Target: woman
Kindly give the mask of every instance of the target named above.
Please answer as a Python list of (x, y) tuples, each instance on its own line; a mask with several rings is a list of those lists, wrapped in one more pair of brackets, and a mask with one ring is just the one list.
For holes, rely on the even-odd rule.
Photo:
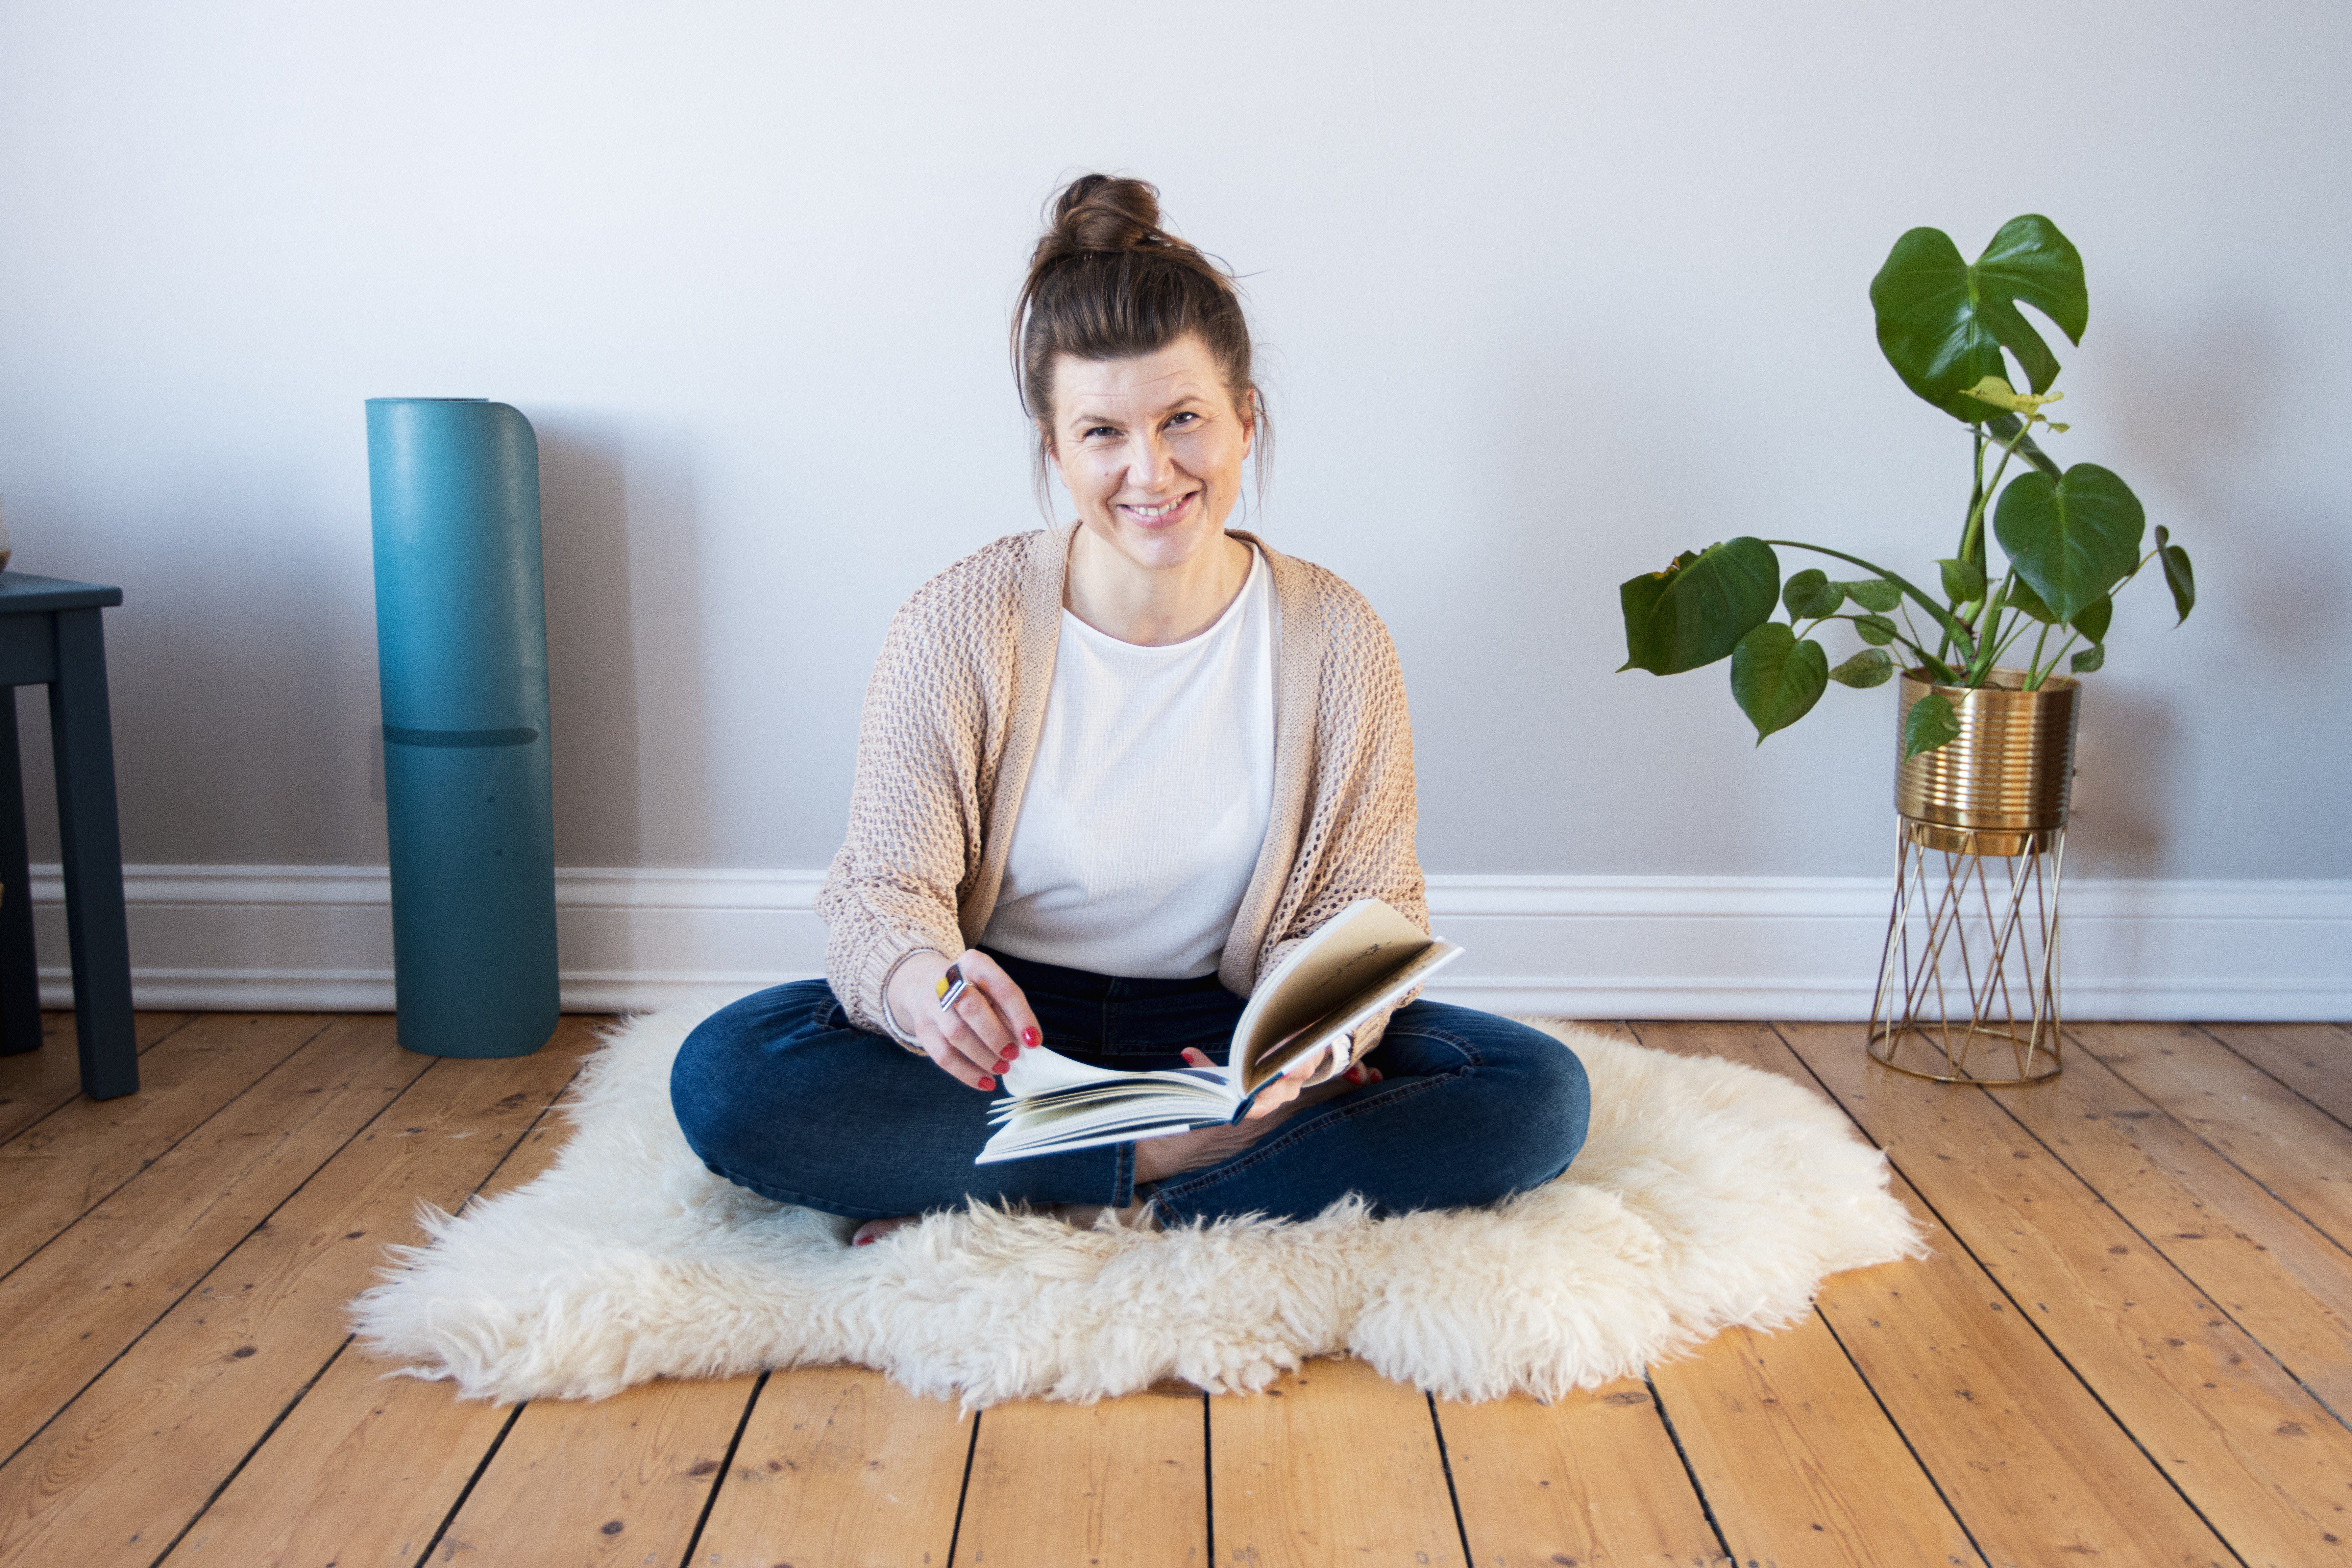
[[(673, 1104), (689, 1142), (712, 1171), (764, 1195), (857, 1219), (860, 1246), (926, 1210), (979, 1201), (1049, 1205), (1086, 1225), (1108, 1208), (1146, 1226), (1248, 1212), (1304, 1218), (1353, 1191), (1381, 1212), (1484, 1205), (1558, 1176), (1582, 1145), (1590, 1103), (1581, 1064), (1550, 1036), (1488, 1014), (1416, 999), (1264, 1088), (1233, 1125), (978, 1166), (997, 1074), (1041, 1044), (1083, 1060), (1135, 1069), (1221, 1061), (1251, 985), (1351, 900), (1379, 896), (1425, 927), (1406, 699), (1391, 639), (1363, 598), (1331, 574), (1224, 527), (1267, 432), (1247, 328), (1232, 277), (1162, 227), (1153, 186), (1089, 174), (1061, 192), (1014, 312), (1013, 350), (1024, 407), (1036, 424), (1039, 491), (1051, 462), (1077, 507), (1076, 523), (999, 540), (932, 578), (896, 616), (866, 695), (848, 835), (818, 900), (829, 930), (827, 979), (779, 986), (724, 1008), (688, 1037), (673, 1069)], [(947, 1009), (934, 1004), (951, 965), (968, 984)]]

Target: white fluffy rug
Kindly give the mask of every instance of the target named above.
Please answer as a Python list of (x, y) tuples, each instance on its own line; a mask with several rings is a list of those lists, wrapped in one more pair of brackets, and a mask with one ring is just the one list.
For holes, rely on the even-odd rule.
[(652, 1377), (711, 1377), (804, 1363), (863, 1363), (930, 1395), (957, 1393), (970, 1408), (1025, 1395), (1087, 1402), (1179, 1376), (1220, 1393), (1257, 1389), (1306, 1357), (1344, 1352), (1442, 1396), (1483, 1400), (1522, 1389), (1546, 1398), (1636, 1371), (1735, 1324), (1770, 1329), (1803, 1314), (1822, 1275), (1924, 1250), (1905, 1208), (1888, 1194), (1885, 1162), (1822, 1096), (1784, 1079), (1725, 1061), (1684, 1058), (1531, 1019), (1576, 1048), (1589, 1071), (1594, 1107), (1588, 1143), (1564, 1176), (1493, 1210), (1431, 1212), (1372, 1220), (1352, 1198), (1304, 1223), (1234, 1219), (1157, 1234), (992, 1209), (935, 1215), (866, 1248), (845, 1246), (851, 1221), (759, 1198), (706, 1172), (677, 1131), (667, 1093), (671, 1058), (701, 1010), (675, 1009), (628, 1022), (590, 1061), (567, 1108), (576, 1130), (550, 1170), (524, 1186), (450, 1215), (426, 1210), (427, 1245), (393, 1249), (404, 1263), (352, 1305), (363, 1343), (419, 1376), (454, 1379), (461, 1394), (499, 1400), (604, 1396)]

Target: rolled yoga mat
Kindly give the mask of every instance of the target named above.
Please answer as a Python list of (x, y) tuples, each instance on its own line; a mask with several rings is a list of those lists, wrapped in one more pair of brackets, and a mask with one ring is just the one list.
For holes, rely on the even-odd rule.
[(559, 1020), (548, 687), (537, 445), (530, 424), (513, 407), (478, 399), (380, 398), (366, 404), (393, 906), (398, 1042), (410, 1050), (443, 1057), (482, 1058), (530, 1055), (548, 1040)]

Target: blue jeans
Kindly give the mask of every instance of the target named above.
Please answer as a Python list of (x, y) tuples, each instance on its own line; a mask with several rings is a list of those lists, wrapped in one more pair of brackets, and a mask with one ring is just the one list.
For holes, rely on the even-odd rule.
[[(993, 1094), (967, 1088), (922, 1056), (853, 1026), (828, 984), (821, 979), (777, 986), (736, 1002), (700, 1024), (681, 1047), (670, 1079), (673, 1107), (688, 1143), (714, 1173), (770, 1198), (862, 1220), (963, 1206), (968, 1202), (1128, 1205), (1137, 1195), (1133, 1142), (976, 1166)], [(1380, 1213), (1485, 1205), (1560, 1175), (1583, 1144), (1591, 1100), (1584, 1068), (1568, 1047), (1538, 1030), (1487, 1013), (1422, 1000), (1397, 1011), (1367, 1061), (1385, 1077), (1295, 1113), (1250, 1147), (1214, 1164), (1145, 1186), (1162, 1225), (1247, 1213), (1308, 1218), (1345, 1194), (1360, 1194)], [(1215, 980), (1119, 979), (996, 954), (1028, 998), (1048, 1048), (1119, 1069), (1179, 1066), (1186, 1045), (1224, 1061), (1244, 1003)]]

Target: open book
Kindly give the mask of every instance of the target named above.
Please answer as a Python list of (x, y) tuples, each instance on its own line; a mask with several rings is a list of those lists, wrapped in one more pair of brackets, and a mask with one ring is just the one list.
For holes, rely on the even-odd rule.
[(1463, 950), (1429, 936), (1385, 901), (1369, 898), (1352, 903), (1299, 945), (1256, 986), (1234, 1030), (1225, 1067), (1131, 1071), (1091, 1066), (1043, 1047), (1024, 1051), (1001, 1079), (1007, 1094), (994, 1101), (990, 1121), (1000, 1126), (974, 1163), (984, 1163), (1177, 1132), (1196, 1126), (1231, 1122), (1245, 1099), (1288, 1067), (1358, 1026), (1427, 978)]

